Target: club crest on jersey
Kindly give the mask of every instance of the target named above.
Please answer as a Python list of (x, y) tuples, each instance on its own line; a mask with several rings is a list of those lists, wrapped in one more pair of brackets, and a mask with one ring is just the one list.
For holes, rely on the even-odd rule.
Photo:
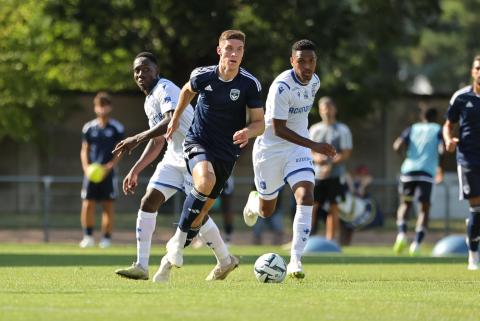
[(236, 89), (231, 89), (230, 92), (230, 97), (232, 101), (236, 101), (239, 98), (240, 94), (240, 90)]

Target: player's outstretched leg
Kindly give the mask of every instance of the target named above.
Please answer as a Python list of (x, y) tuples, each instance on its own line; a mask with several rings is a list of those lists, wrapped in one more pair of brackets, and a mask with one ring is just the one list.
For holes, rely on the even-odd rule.
[(132, 266), (125, 268), (117, 269), (114, 273), (126, 278), (140, 280), (148, 280), (149, 277), (148, 270), (152, 236), (155, 229), (157, 212), (152, 213), (139, 210), (136, 223), (137, 256), (137, 261), (132, 264)]
[(259, 196), (257, 191), (251, 191), (248, 198), (247, 202), (244, 208), (243, 213), (244, 220), (247, 226), (251, 226), (255, 225), (259, 215)]
[(201, 227), (200, 230), (199, 237), (205, 245), (206, 244), (213, 251), (217, 260), (217, 264), (207, 277), (206, 280), (209, 281), (218, 280), (222, 280), (226, 278), (228, 274), (238, 267), (239, 263), (239, 259), (229, 253), (228, 248), (222, 238), (219, 230), (213, 219), (209, 218)]
[(301, 260), (302, 255), (310, 234), (312, 213), (313, 206), (308, 205), (297, 205), (293, 225), (293, 232), (290, 263), (287, 266), (287, 275), (293, 278), (299, 279), (303, 279), (305, 276), (302, 265)]

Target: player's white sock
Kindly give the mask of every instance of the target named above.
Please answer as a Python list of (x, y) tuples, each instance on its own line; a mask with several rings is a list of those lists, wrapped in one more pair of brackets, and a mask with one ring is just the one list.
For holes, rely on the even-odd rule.
[(309, 237), (311, 229), (312, 212), (313, 206), (297, 205), (296, 207), (296, 211), (293, 223), (293, 235), (291, 249), (291, 260), (300, 261), (305, 247)]
[(167, 250), (172, 251), (182, 251), (184, 247), (187, 237), (188, 232), (184, 232), (180, 230), (181, 229), (177, 227), (175, 234), (173, 235), (167, 243)]
[(247, 205), (248, 205), (250, 210), (258, 215), (262, 217), (260, 211), (260, 200), (259, 193), (255, 191), (252, 194), (251, 192), (251, 197), (249, 194), (249, 199)]
[(219, 264), (223, 266), (230, 264), (230, 255), (227, 247), (222, 238), (219, 230), (213, 219), (209, 218), (201, 227), (199, 232), (199, 236), (204, 243), (210, 248), (212, 249)]
[(140, 264), (144, 269), (148, 270), (149, 259), (150, 255), (151, 245), (152, 236), (155, 229), (156, 224), (156, 220), (157, 212), (153, 213), (145, 212), (139, 209), (136, 224), (137, 253), (137, 264)]

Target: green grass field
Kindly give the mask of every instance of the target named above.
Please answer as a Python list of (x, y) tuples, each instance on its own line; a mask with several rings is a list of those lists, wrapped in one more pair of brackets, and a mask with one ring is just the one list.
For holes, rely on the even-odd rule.
[[(107, 250), (95, 249), (81, 250), (75, 245), (34, 245), (0, 244), (0, 320), (88, 320), (223, 320), (436, 320), (479, 320), (480, 273), (466, 271), (466, 258), (445, 258), (392, 256), (390, 247), (347, 247), (342, 254), (307, 257), (303, 260), (307, 277), (302, 281), (287, 279), (283, 284), (264, 284), (257, 282), (253, 275), (253, 263), (259, 255), (268, 252), (276, 252), (288, 259), (288, 252), (275, 247), (232, 246), (231, 252), (241, 257), (241, 265), (225, 281), (209, 282), (203, 280), (216, 262), (208, 249), (187, 249), (184, 268), (173, 270), (169, 284), (155, 284), (149, 281), (135, 281), (118, 278), (113, 272), (117, 267), (129, 265), (135, 257), (135, 248), (131, 246), (117, 246)], [(162, 249), (157, 246), (153, 253), (150, 269), (151, 276), (156, 271)]]

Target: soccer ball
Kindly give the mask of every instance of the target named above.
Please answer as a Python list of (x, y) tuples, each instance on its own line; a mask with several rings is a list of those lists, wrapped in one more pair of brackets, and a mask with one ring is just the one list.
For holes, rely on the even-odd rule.
[(286, 273), (286, 264), (284, 260), (280, 255), (273, 253), (264, 254), (257, 259), (254, 265), (254, 273), (257, 280), (263, 283), (281, 283), (285, 279)]
[(94, 183), (100, 183), (104, 178), (105, 174), (105, 170), (103, 166), (101, 164), (97, 163), (93, 163), (89, 165), (87, 169), (87, 173), (86, 173), (89, 180)]

